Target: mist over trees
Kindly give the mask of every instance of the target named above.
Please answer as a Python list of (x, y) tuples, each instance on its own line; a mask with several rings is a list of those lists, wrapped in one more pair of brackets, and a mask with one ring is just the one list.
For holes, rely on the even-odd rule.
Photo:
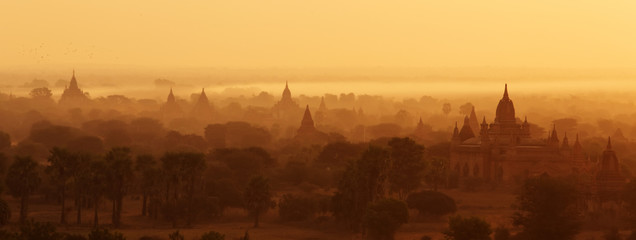
[[(25, 236), (39, 230), (53, 238), (70, 239), (66, 229), (95, 229), (76, 235), (77, 239), (106, 236), (116, 239), (125, 236), (105, 229), (171, 229), (172, 237), (190, 239), (236, 239), (251, 235), (244, 230), (239, 234), (214, 228), (225, 223), (245, 224), (253, 232), (282, 226), (372, 239), (403, 239), (404, 230), (415, 232), (426, 228), (426, 237), (456, 239), (573, 239), (591, 230), (621, 237), (633, 226), (635, 200), (633, 182), (593, 211), (584, 210), (581, 189), (591, 188), (593, 179), (572, 175), (570, 179), (528, 174), (504, 183), (476, 176), (482, 169), (463, 172), (450, 165), (453, 127), (474, 110), (478, 118), (490, 122), (494, 115), (491, 99), (439, 99), (429, 96), (399, 99), (355, 93), (327, 94), (320, 96), (292, 95), (290, 108), (284, 111), (273, 107), (280, 101), (277, 93), (260, 92), (252, 95), (228, 96), (206, 90), (208, 105), (195, 106), (201, 101), (202, 93), (177, 92), (178, 84), (171, 80), (157, 79), (154, 83), (158, 89), (175, 87), (169, 99), (140, 99), (125, 95), (92, 96), (82, 91), (86, 101), (76, 105), (59, 102), (54, 86), (34, 86), (27, 96), (0, 95), (0, 175), (4, 184), (0, 198), (0, 226), (7, 226), (0, 236)], [(607, 148), (607, 135), (612, 137), (612, 147), (620, 160), (619, 170), (630, 179), (636, 165), (636, 145), (630, 140), (636, 132), (629, 110), (601, 116), (588, 109), (600, 108), (601, 103), (582, 100), (590, 108), (566, 107), (565, 103), (552, 104), (539, 97), (529, 97), (523, 101), (537, 103), (520, 111), (529, 114), (528, 131), (543, 141), (555, 128), (561, 138), (565, 132), (572, 145), (577, 138), (590, 165), (600, 165)], [(198, 228), (212, 226), (212, 230), (185, 236), (173, 230)], [(626, 211), (612, 209), (611, 201), (619, 201)], [(299, 130), (309, 121), (312, 125), (308, 134)], [(308, 105), (311, 121), (304, 119), (303, 110)], [(620, 227), (617, 234), (608, 226), (611, 221)], [(521, 124), (525, 119), (518, 117), (515, 121)]]

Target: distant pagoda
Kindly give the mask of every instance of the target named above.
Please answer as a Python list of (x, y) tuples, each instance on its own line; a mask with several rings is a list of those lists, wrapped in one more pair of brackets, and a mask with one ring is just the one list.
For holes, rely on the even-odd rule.
[(171, 87), (169, 94), (167, 98), (167, 102), (162, 106), (161, 111), (165, 119), (166, 118), (172, 118), (182, 116), (184, 112), (183, 111), (176, 101), (176, 100)]
[(69, 106), (75, 106), (84, 104), (88, 102), (88, 93), (83, 92), (79, 87), (75, 76), (75, 72), (73, 69), (73, 74), (69, 86), (66, 87), (59, 101), (59, 104)]
[(319, 144), (324, 144), (328, 142), (328, 135), (316, 129), (308, 106), (307, 104), (301, 123), (301, 125), (297, 131), (295, 138), (299, 143), (308, 145)]
[(283, 92), (281, 100), (274, 105), (273, 110), (274, 115), (279, 119), (289, 120), (294, 119), (301, 110), (298, 104), (293, 100), (291, 96), (291, 92), (288, 86), (287, 81)]
[(192, 110), (191, 115), (196, 118), (200, 119), (211, 120), (213, 116), (213, 109), (209, 102), (208, 98), (203, 88), (202, 91), (199, 97)]

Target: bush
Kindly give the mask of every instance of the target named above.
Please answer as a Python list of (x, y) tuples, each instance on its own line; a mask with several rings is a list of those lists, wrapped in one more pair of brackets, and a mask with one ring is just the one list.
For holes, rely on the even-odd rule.
[(184, 236), (178, 231), (178, 230), (174, 232), (170, 234), (169, 235), (169, 239), (172, 240), (185, 240)]
[(364, 225), (368, 231), (370, 239), (376, 239), (380, 240), (387, 239), (393, 239), (395, 233), (399, 227), (408, 221), (408, 210), (406, 204), (401, 201), (393, 199), (383, 199), (385, 200), (380, 200), (368, 206), (364, 218)]
[(214, 231), (211, 231), (206, 233), (201, 236), (200, 240), (223, 240), (225, 239), (225, 235), (219, 233)]
[(606, 240), (620, 240), (622, 239), (618, 230), (619, 229), (613, 228), (603, 234), (603, 239)]
[(93, 230), (89, 233), (88, 238), (90, 240), (124, 240), (126, 239), (121, 233), (117, 232), (112, 232), (112, 233), (107, 229), (97, 229)]
[(429, 214), (429, 215), (440, 216), (451, 213), (454, 213), (456, 210), (456, 204), (454, 200), (450, 197), (440, 192), (430, 191), (423, 191), (419, 192), (413, 193), (408, 196), (406, 201), (409, 208), (416, 209), (420, 215)]
[(285, 194), (280, 200), (278, 205), (279, 207), (279, 215), (283, 221), (299, 221), (306, 220), (314, 216), (317, 210), (318, 206), (316, 201), (308, 197), (302, 197), (296, 196), (289, 194)]
[(43, 223), (31, 221), (23, 225), (20, 229), (20, 233), (17, 239), (38, 240), (61, 240), (64, 236), (61, 234), (56, 232), (56, 229), (54, 225), (50, 223)]
[(496, 228), (494, 232), (494, 240), (509, 240), (511, 239), (511, 235), (508, 229), (509, 228), (507, 228), (503, 226), (500, 226)]
[(448, 240), (490, 240), (490, 235), (492, 231), (489, 224), (485, 221), (481, 219), (476, 217), (472, 217), (464, 218), (458, 215), (453, 217), (449, 218), (449, 228), (443, 232)]

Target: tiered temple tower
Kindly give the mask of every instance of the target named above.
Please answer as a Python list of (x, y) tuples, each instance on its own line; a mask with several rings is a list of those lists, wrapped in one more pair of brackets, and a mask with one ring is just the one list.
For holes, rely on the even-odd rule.
[(75, 76), (75, 72), (73, 69), (73, 74), (70, 83), (68, 87), (66, 87), (59, 101), (60, 105), (72, 106), (76, 107), (87, 103), (89, 98), (87, 97), (88, 93), (83, 92), (79, 87)]
[(279, 119), (286, 120), (290, 120), (297, 119), (297, 115), (301, 110), (298, 104), (293, 100), (291, 96), (291, 92), (288, 86), (287, 81), (283, 92), (282, 97), (280, 101), (274, 105), (273, 110), (275, 116)]
[(192, 110), (191, 115), (197, 119), (210, 120), (213, 118), (213, 109), (209, 102), (208, 98), (203, 88), (202, 91), (199, 97)]
[(183, 115), (183, 111), (176, 101), (176, 99), (173, 93), (173, 89), (171, 87), (169, 94), (167, 98), (167, 102), (162, 106), (161, 111), (164, 118), (172, 118), (179, 117)]

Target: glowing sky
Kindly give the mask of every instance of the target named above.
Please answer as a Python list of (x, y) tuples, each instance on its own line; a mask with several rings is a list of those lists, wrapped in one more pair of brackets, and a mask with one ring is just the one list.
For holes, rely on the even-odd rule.
[(226, 0), (194, 1), (122, 0), (100, 1), (70, 0), (66, 1), (25, 0), (21, 1), (0, 1), (0, 66), (79, 67), (86, 65), (116, 65), (158, 67), (357, 67), (445, 67), (480, 66), (574, 68), (633, 68), (636, 64), (636, 0), (606, 1), (589, 0), (567, 1), (544, 0), (522, 1), (499, 0), (485, 1), (466, 0), (434, 1), (415, 0), (409, 1), (366, 0), (360, 1), (326, 0)]

